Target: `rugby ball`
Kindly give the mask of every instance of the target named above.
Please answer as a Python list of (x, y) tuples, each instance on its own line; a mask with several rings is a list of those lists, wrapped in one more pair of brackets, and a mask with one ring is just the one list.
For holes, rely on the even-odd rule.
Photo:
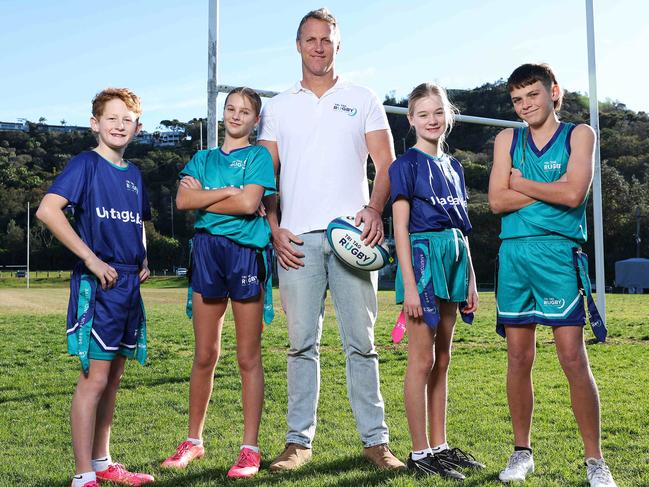
[(344, 216), (333, 219), (329, 224), (327, 228), (327, 235), (328, 241), (334, 253), (342, 262), (355, 269), (371, 271), (380, 269), (393, 260), (389, 256), (388, 250), (383, 244), (378, 244), (373, 248), (364, 244), (360, 237), (363, 230), (363, 223), (358, 227), (354, 225), (355, 218), (350, 216)]

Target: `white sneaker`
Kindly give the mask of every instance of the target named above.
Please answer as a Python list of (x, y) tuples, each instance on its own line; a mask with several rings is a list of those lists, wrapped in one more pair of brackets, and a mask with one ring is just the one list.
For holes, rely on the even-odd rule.
[(510, 456), (507, 467), (499, 473), (499, 479), (503, 482), (524, 481), (528, 473), (534, 473), (534, 462), (532, 453), (527, 450), (519, 450), (521, 451), (516, 451)]
[(617, 485), (613, 478), (611, 473), (603, 458), (602, 459), (588, 458), (585, 463), (587, 471), (587, 479), (591, 487), (617, 487)]

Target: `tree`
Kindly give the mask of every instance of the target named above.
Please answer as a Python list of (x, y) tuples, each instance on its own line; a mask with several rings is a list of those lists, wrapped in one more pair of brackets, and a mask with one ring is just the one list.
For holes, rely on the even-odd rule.
[(7, 251), (7, 259), (6, 263), (11, 264), (21, 263), (25, 262), (26, 248), (25, 230), (18, 226), (12, 218), (8, 224), (5, 239), (5, 247)]

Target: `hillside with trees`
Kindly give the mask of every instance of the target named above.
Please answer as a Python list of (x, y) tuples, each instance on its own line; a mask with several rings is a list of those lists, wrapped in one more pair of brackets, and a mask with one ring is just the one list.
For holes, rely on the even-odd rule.
[[(25, 238), (27, 201), (31, 203), (32, 213), (31, 237), (32, 249), (31, 260), (33, 269), (71, 269), (74, 259), (33, 216), (36, 207), (52, 181), (72, 156), (96, 145), (91, 132), (47, 132), (38, 124), (30, 124), (30, 132), (8, 131), (0, 132), (0, 193), (3, 203), (0, 207), (0, 266), (26, 262)], [(645, 239), (641, 244), (641, 256), (649, 256), (649, 116), (643, 112), (636, 113), (618, 102), (600, 102), (600, 121), (604, 220), (607, 284), (613, 282), (613, 267), (616, 260), (636, 256), (636, 210), (640, 208)], [(158, 271), (186, 265), (187, 242), (192, 233), (193, 213), (176, 211), (174, 204), (178, 172), (198, 148), (200, 119), (194, 119), (186, 123), (175, 120), (165, 120), (160, 123), (172, 130), (183, 130), (191, 137), (175, 147), (158, 147), (142, 144), (132, 144), (124, 155), (141, 169), (152, 206), (153, 220), (146, 224), (151, 267)], [(479, 282), (488, 283), (493, 280), (493, 265), (498, 246), (499, 218), (490, 213), (486, 197), (493, 142), (499, 128), (457, 123), (448, 141), (450, 151), (463, 163), (470, 194), (470, 215), (474, 228), (472, 245)], [(516, 120), (504, 82), (500, 81), (470, 90), (450, 90), (450, 96), (462, 114)], [(589, 123), (588, 99), (577, 93), (567, 92), (560, 115), (563, 120), (578, 123)], [(414, 136), (404, 116), (389, 115), (397, 154), (414, 143)], [(405, 106), (407, 101), (388, 96), (384, 104)], [(592, 200), (588, 212), (589, 230), (592, 236)], [(585, 249), (593, 260), (592, 238)], [(387, 207), (384, 217), (389, 218), (390, 211)], [(372, 168), (368, 177), (373, 178)]]

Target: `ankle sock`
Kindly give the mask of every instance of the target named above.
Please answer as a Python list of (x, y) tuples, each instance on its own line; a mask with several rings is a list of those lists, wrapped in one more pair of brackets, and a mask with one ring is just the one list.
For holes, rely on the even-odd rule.
[(86, 472), (81, 474), (78, 474), (73, 477), (73, 481), (72, 486), (75, 487), (83, 487), (83, 485), (94, 480), (96, 482), (96, 475), (94, 471), (90, 472)]
[(241, 444), (240, 450), (241, 450), (245, 448), (249, 449), (257, 453), (260, 453), (260, 450), (258, 446), (249, 445), (247, 444), (243, 444), (242, 446)]
[(529, 451), (530, 454), (533, 454), (533, 452), (532, 448), (528, 447), (526, 447), (514, 446), (514, 451)]
[(422, 450), (418, 451), (411, 451), (411, 456), (412, 460), (416, 461), (420, 460), (425, 457), (432, 454), (430, 447)]
[(194, 446), (202, 446), (203, 444), (203, 440), (201, 439), (192, 438), (188, 437), (186, 441), (190, 441)]
[(432, 452), (432, 454), (436, 454), (441, 452), (442, 451), (449, 449), (449, 447), (447, 443), (445, 441), (444, 443), (430, 448)]
[(99, 471), (103, 471), (107, 469), (112, 463), (112, 460), (110, 455), (107, 456), (103, 458), (93, 459), (92, 458), (91, 463), (92, 467), (95, 472)]

